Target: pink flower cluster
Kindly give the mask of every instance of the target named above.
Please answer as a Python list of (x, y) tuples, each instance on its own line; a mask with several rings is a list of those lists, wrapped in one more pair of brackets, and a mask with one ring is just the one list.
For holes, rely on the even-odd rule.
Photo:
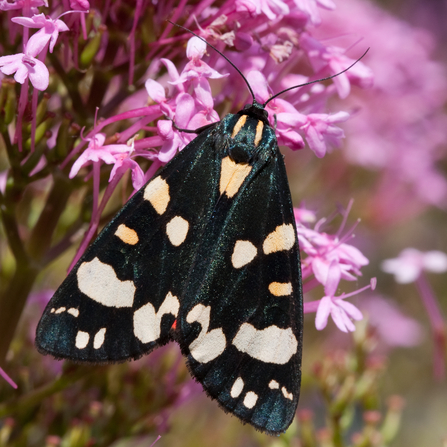
[(439, 273), (443, 273), (447, 272), (447, 254), (441, 251), (435, 250), (429, 251), (425, 253), (413, 248), (406, 248), (401, 252), (397, 258), (387, 259), (382, 262), (382, 270), (388, 273), (393, 274), (397, 283), (404, 284), (415, 282), (420, 295), (421, 300), (425, 308), (430, 321), (435, 349), (433, 357), (434, 369), (435, 375), (440, 379), (444, 379), (447, 354), (445, 348), (447, 341), (447, 325), (437, 298), (425, 275), (425, 272)]
[[(42, 14), (34, 14), (31, 18), (27, 17), (15, 17), (10, 20), (27, 28), (37, 28), (40, 30), (32, 36), (24, 46), (24, 52), (12, 55), (4, 56), (0, 57), (0, 69), (4, 74), (9, 75), (15, 73), (14, 79), (22, 85), (28, 77), (36, 90), (46, 90), (49, 83), (49, 72), (47, 66), (36, 57), (45, 50), (49, 45), (49, 51), (53, 52), (59, 33), (69, 30), (65, 23), (58, 19), (54, 20)], [(35, 7), (44, 5), (43, 1), (35, 1)], [(0, 9), (11, 7), (4, 4), (0, 4)]]
[(368, 259), (355, 247), (346, 243), (352, 238), (353, 228), (344, 235), (340, 236), (346, 221), (350, 206), (345, 212), (343, 222), (337, 234), (333, 235), (320, 231), (325, 220), (319, 221), (313, 229), (308, 226), (310, 222), (315, 221), (315, 217), (310, 214), (309, 210), (303, 209), (295, 209), (295, 215), (297, 226), (300, 248), (305, 256), (302, 260), (302, 274), (304, 285), (304, 291), (306, 292), (320, 284), (324, 286), (325, 295), (321, 300), (304, 303), (304, 313), (316, 312), (315, 326), (319, 330), (326, 328), (329, 315), (331, 315), (337, 327), (343, 332), (354, 331), (355, 327), (351, 320), (362, 320), (362, 312), (350, 303), (343, 300), (369, 288), (374, 289), (377, 281), (372, 279), (370, 285), (348, 294), (335, 295), (341, 279), (352, 281), (356, 280), (361, 274), (360, 269), (369, 263)]
[(447, 76), (442, 62), (431, 59), (435, 49), (434, 37), (428, 31), (414, 27), (381, 9), (376, 2), (345, 0), (337, 3), (337, 9), (330, 12), (322, 10), (323, 21), (315, 36), (357, 36), (372, 45), (367, 60), (375, 75), (374, 88), (362, 92), (356, 91), (344, 102), (345, 106), (357, 111), (355, 119), (348, 121), (344, 127), (348, 137), (344, 154), (348, 161), (377, 173), (378, 180), (373, 190), (369, 191), (369, 200), (366, 204), (383, 223), (404, 222), (420, 213), (429, 206), (447, 207), (447, 179), (438, 166), (447, 155), (445, 142), (447, 87)]

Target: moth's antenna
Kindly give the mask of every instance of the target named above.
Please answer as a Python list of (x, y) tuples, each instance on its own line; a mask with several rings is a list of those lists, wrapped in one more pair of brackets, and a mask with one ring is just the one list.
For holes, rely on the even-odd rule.
[[(247, 80), (242, 73), (233, 62), (214, 46), (208, 42), (203, 38), (187, 28), (173, 22), (168, 19), (166, 20), (173, 25), (182, 29), (197, 37), (204, 42), (225, 59), (241, 76), (246, 84), (252, 96), (253, 100), (253, 102), (256, 102), (255, 96), (253, 91), (250, 85)], [(316, 82), (318, 81), (313, 81)]]
[(332, 79), (344, 73), (349, 70), (356, 64), (366, 55), (370, 48), (368, 48), (363, 54), (362, 56), (361, 56), (348, 67), (340, 72), (330, 76), (320, 79), (312, 81), (302, 84), (290, 87), (274, 95), (267, 100), (263, 105), (264, 108), (270, 101), (271, 101), (280, 95), (290, 90), (320, 82)]

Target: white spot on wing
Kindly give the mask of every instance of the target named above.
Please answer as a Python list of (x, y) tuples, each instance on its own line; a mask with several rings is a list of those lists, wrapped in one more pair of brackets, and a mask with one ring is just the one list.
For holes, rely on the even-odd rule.
[(94, 349), (98, 349), (103, 345), (105, 338), (106, 328), (101, 328), (95, 335), (93, 345)]
[(267, 254), (290, 249), (294, 246), (295, 240), (295, 232), (292, 224), (282, 224), (284, 225), (277, 226), (275, 230), (267, 236), (264, 242), (263, 247), (264, 253)]
[(286, 283), (271, 282), (273, 283), (270, 283), (268, 288), (271, 294), (275, 296), (287, 296), (292, 294), (292, 285), (290, 282)]
[(244, 322), (232, 342), (238, 350), (266, 363), (283, 364), (287, 363), (290, 359), (297, 351), (298, 344), (296, 338), (293, 333), (291, 328), (285, 329), (281, 329), (274, 325), (268, 327), (262, 330), (258, 330), (250, 324)]
[(115, 235), (119, 238), (125, 243), (131, 245), (136, 245), (139, 241), (138, 235), (136, 231), (130, 228), (123, 224), (120, 224), (115, 232)]
[(198, 304), (188, 313), (186, 320), (189, 324), (196, 322), (200, 323), (201, 327), (201, 331), (198, 337), (188, 346), (192, 357), (197, 361), (201, 363), (206, 363), (218, 357), (224, 351), (226, 344), (226, 339), (221, 328), (214, 329), (209, 332), (208, 331), (210, 320), (211, 307)]
[(286, 388), (284, 386), (281, 388), (282, 394), (283, 392), (284, 397), (290, 400), (293, 400), (293, 394), (288, 392)]
[(232, 198), (238, 191), (245, 179), (251, 171), (252, 167), (247, 163), (237, 163), (232, 160), (228, 155), (222, 161), (221, 167), (220, 186), (220, 194), (226, 193), (228, 198)]
[(164, 314), (171, 314), (177, 317), (180, 304), (178, 298), (172, 295), (169, 291), (156, 314), (154, 306), (150, 303), (145, 304), (136, 311), (135, 311), (133, 319), (134, 331), (135, 336), (143, 343), (147, 343), (155, 341), (160, 337), (161, 331), (161, 321)]
[(166, 210), (170, 200), (169, 190), (169, 186), (165, 180), (160, 177), (157, 177), (149, 183), (146, 187), (144, 193), (144, 199), (149, 201), (159, 215), (162, 215)]
[(55, 314), (59, 314), (64, 312), (66, 309), (66, 307), (62, 307), (58, 308), (55, 312)]
[(72, 316), (77, 317), (79, 316), (79, 310), (75, 308), (71, 308), (67, 310), (67, 313), (71, 314)]
[(76, 336), (75, 345), (78, 349), (84, 349), (88, 344), (90, 336), (89, 335), (87, 332), (79, 331), (78, 332)]
[(97, 257), (91, 261), (82, 263), (77, 272), (78, 286), (83, 293), (93, 300), (105, 306), (119, 308), (132, 306), (134, 298), (135, 288), (133, 281), (122, 281), (118, 279), (112, 266), (102, 263)]
[(50, 313), (54, 313), (55, 312), (55, 308), (52, 308), (50, 311)]
[(189, 227), (189, 223), (183, 218), (179, 216), (175, 216), (174, 218), (169, 221), (166, 227), (166, 232), (170, 241), (174, 246), (178, 246), (182, 244), (185, 240), (188, 232)]
[(271, 380), (269, 384), (269, 388), (272, 389), (279, 389), (279, 383), (277, 381), (273, 380)]
[(242, 391), (244, 386), (244, 382), (242, 378), (240, 377), (238, 377), (235, 381), (231, 389), (230, 393), (231, 397), (236, 398), (240, 395)]
[(234, 248), (231, 260), (232, 260), (232, 264), (234, 268), (240, 268), (249, 263), (254, 259), (257, 253), (256, 247), (249, 241), (237, 240)]
[(246, 394), (243, 402), (246, 407), (250, 409), (254, 407), (257, 401), (258, 397), (258, 395), (257, 394), (251, 391), (250, 391), (246, 393)]

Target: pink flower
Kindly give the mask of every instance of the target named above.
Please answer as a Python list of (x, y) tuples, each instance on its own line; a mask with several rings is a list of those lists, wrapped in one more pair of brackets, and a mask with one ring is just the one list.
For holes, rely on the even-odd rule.
[(132, 185), (135, 190), (139, 190), (145, 184), (145, 180), (144, 173), (140, 167), (135, 161), (131, 159), (131, 152), (125, 152), (121, 153), (117, 153), (115, 156), (116, 161), (115, 162), (109, 177), (109, 183), (113, 179), (118, 172), (119, 171), (125, 172), (129, 169), (131, 170), (132, 180)]
[[(300, 43), (302, 47), (307, 53), (309, 59), (312, 66), (316, 72), (321, 72), (327, 68), (330, 75), (338, 74), (356, 61), (344, 55), (344, 49), (331, 46), (325, 46), (307, 33), (303, 33), (300, 39)], [(372, 71), (360, 61), (355, 64), (349, 71), (339, 75), (333, 79), (334, 84), (341, 99), (345, 98), (350, 94), (351, 83), (360, 85), (364, 88), (372, 86), (373, 78)]]
[(150, 159), (154, 158), (153, 154), (147, 151), (135, 151), (134, 141), (130, 140), (132, 144), (116, 144), (104, 145), (105, 135), (101, 133), (97, 133), (93, 138), (89, 139), (89, 144), (87, 148), (83, 153), (76, 161), (73, 165), (68, 178), (73, 178), (79, 171), (82, 167), (92, 162), (97, 162), (101, 160), (107, 164), (114, 164), (109, 177), (109, 183), (118, 174), (122, 173), (130, 169), (132, 173), (132, 184), (135, 190), (139, 189), (144, 185), (145, 181), (144, 173), (138, 164), (131, 157), (140, 156)]
[(161, 84), (156, 81), (152, 79), (147, 79), (145, 83), (145, 87), (148, 94), (153, 101), (160, 105), (160, 110), (163, 114), (173, 120), (175, 113), (175, 109), (171, 106), (167, 100), (166, 96), (165, 89)]
[[(313, 114), (305, 115), (297, 111), (293, 105), (284, 99), (276, 98), (267, 104), (266, 109), (268, 111), (270, 120), (276, 116), (276, 121), (271, 123), (276, 126), (278, 143), (286, 145), (293, 150), (301, 149), (305, 146), (302, 136), (296, 131), (298, 130), (304, 133), (309, 147), (319, 158), (323, 157), (327, 151), (334, 147), (339, 147), (342, 139), (344, 136), (343, 130), (332, 124), (345, 121), (349, 118), (349, 114), (345, 112), (339, 112), (333, 115), (323, 114)], [(258, 71), (252, 71), (248, 73), (247, 78), (259, 103), (264, 103), (269, 99), (270, 95), (267, 81), (262, 73)]]
[(326, 326), (329, 315), (331, 315), (334, 322), (339, 329), (344, 332), (354, 331), (355, 327), (351, 320), (351, 318), (355, 320), (361, 320), (363, 317), (362, 313), (352, 304), (342, 299), (352, 295), (353, 294), (343, 295), (335, 298), (335, 294), (341, 277), (341, 270), (339, 266), (336, 262), (332, 262), (329, 268), (327, 278), (325, 282), (325, 295), (320, 302), (316, 314), (315, 325), (317, 330), (323, 330)]
[(14, 23), (22, 25), (28, 28), (40, 28), (40, 30), (31, 37), (27, 44), (28, 51), (35, 55), (39, 54), (49, 42), (49, 51), (52, 53), (58, 37), (60, 31), (61, 32), (68, 31), (69, 29), (65, 23), (58, 19), (54, 20), (46, 16), (42, 13), (29, 18), (30, 17), (15, 17), (11, 19)]
[(294, 210), (294, 216), (297, 223), (307, 224), (314, 223), (316, 220), (316, 216), (314, 212), (303, 207), (299, 207), (299, 208), (295, 207)]
[(10, 170), (6, 169), (2, 171), (0, 171), (0, 191), (3, 195), (5, 192), (8, 179), (8, 175), (9, 171)]
[(274, 20), (279, 16), (289, 14), (290, 10), (288, 5), (281, 0), (236, 0), (236, 10), (239, 12), (248, 12), (252, 16), (257, 16), (263, 14), (270, 20)]
[[(185, 68), (180, 76), (173, 63), (165, 58), (161, 60), (167, 68), (171, 82), (176, 88), (178, 92), (173, 98), (167, 99), (164, 86), (154, 80), (148, 79), (145, 84), (148, 95), (160, 105), (160, 111), (172, 121), (158, 121), (157, 130), (163, 141), (158, 157), (161, 162), (166, 163), (180, 150), (195, 137), (191, 134), (184, 133), (174, 128), (172, 120), (179, 129), (187, 129), (194, 130), (219, 120), (217, 113), (214, 109), (214, 102), (207, 77), (224, 77), (200, 60), (206, 50), (206, 44), (200, 39), (196, 37), (188, 41), (187, 54), (190, 61)], [(192, 87), (192, 95), (185, 92), (191, 90), (188, 86)]]
[(376, 330), (381, 339), (390, 347), (411, 347), (417, 345), (422, 341), (423, 333), (420, 323), (413, 319), (403, 314), (397, 305), (390, 300), (384, 298), (376, 294), (375, 296), (362, 299), (361, 306), (362, 311), (367, 313), (369, 322)]
[(331, 10), (335, 9), (335, 4), (330, 0), (293, 0), (293, 2), (299, 10), (303, 12), (309, 17), (310, 21), (313, 25), (319, 25), (321, 22), (321, 18), (318, 10), (318, 6), (320, 6), (327, 10)]
[(255, 4), (257, 5), (257, 11), (262, 12), (269, 20), (273, 20), (277, 18), (277, 16), (281, 15), (285, 15), (289, 14), (290, 10), (288, 5), (284, 2), (280, 0), (255, 0)]
[(431, 251), (423, 253), (416, 249), (412, 248), (407, 248), (402, 251), (397, 258), (383, 260), (381, 267), (383, 271), (394, 275), (397, 283), (409, 283), (415, 281), (420, 275), (423, 269), (429, 271), (436, 273), (442, 273), (447, 271), (447, 254), (440, 251)]
[(44, 0), (18, 0), (15, 2), (10, 2), (6, 0), (0, 0), (0, 10), (6, 11), (11, 10), (15, 10), (24, 8), (25, 6), (29, 6), (32, 13), (38, 12), (37, 7), (43, 6), (48, 7), (48, 1)]
[(313, 272), (319, 283), (324, 284), (329, 275), (329, 270), (330, 266), (333, 262), (337, 263), (340, 269), (342, 278), (348, 280), (352, 281), (356, 279), (354, 275), (361, 275), (360, 268), (369, 263), (368, 259), (356, 248), (351, 245), (345, 243), (346, 235), (341, 241), (337, 235), (331, 235), (307, 228), (297, 221), (298, 237), (301, 248), (308, 256), (303, 261), (304, 265), (311, 266)]
[(166, 163), (173, 158), (179, 148), (181, 148), (184, 144), (179, 134), (179, 132), (173, 129), (173, 122), (166, 120), (158, 120), (157, 125), (158, 134), (163, 138), (163, 143), (159, 153), (158, 157), (161, 162)]
[[(298, 112), (294, 106), (284, 99), (276, 98), (267, 104), (266, 109), (269, 114), (269, 119), (272, 125), (276, 125), (276, 132), (279, 144), (287, 145), (291, 150), (298, 150), (304, 148), (304, 141), (300, 134), (295, 129), (306, 122), (306, 116)], [(256, 98), (261, 104), (266, 102), (270, 96), (267, 80), (261, 72), (257, 71), (250, 71), (247, 76), (247, 79), (252, 88)], [(273, 121), (276, 116), (276, 123)]]
[(89, 1), (85, 0), (70, 0), (70, 7), (74, 10), (88, 11), (90, 8), (90, 6)]
[(346, 121), (349, 117), (349, 113), (341, 111), (332, 115), (324, 114), (309, 114), (306, 119), (306, 123), (300, 127), (304, 132), (306, 137), (306, 141), (311, 149), (317, 157), (322, 158), (328, 150), (340, 147), (342, 138), (344, 138), (344, 133), (342, 129), (333, 125), (333, 124)]
[(228, 76), (228, 74), (223, 75), (218, 72), (201, 60), (206, 51), (206, 43), (194, 35), (188, 42), (187, 47), (187, 57), (191, 60), (186, 65), (179, 78), (171, 83), (175, 85), (203, 77), (207, 78), (216, 79), (222, 78)]
[(76, 176), (80, 169), (91, 162), (97, 162), (101, 160), (107, 164), (115, 164), (119, 155), (131, 152), (134, 149), (124, 144), (115, 144), (103, 146), (105, 139), (105, 134), (99, 133), (89, 140), (89, 144), (87, 148), (75, 162), (72, 167), (69, 174), (70, 179)]
[(49, 86), (49, 72), (44, 63), (31, 55), (25, 50), (25, 53), (21, 53), (0, 57), (0, 69), (4, 74), (9, 75), (15, 73), (14, 78), (18, 83), (23, 84), (28, 76), (34, 88), (43, 91)]

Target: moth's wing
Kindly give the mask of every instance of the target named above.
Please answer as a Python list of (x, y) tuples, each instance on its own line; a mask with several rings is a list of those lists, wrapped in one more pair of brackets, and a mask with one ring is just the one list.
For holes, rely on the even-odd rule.
[(189, 369), (211, 397), (217, 400), (223, 408), (260, 430), (273, 434), (284, 432), (293, 419), (299, 398), (302, 337), (302, 295), (299, 251), (290, 193), (284, 163), (275, 140), (272, 144), (275, 155), (266, 161), (258, 160), (253, 162), (251, 171), (243, 184), (232, 198), (222, 195), (204, 232), (203, 240), (193, 264), (194, 274), (188, 278), (179, 317), (179, 327), (177, 337), (183, 352), (188, 358)]
[(215, 135), (219, 135), (218, 126), (204, 131), (175, 157), (155, 178), (135, 194), (89, 248), (56, 292), (44, 312), (37, 329), (36, 342), (38, 350), (42, 353), (81, 362), (115, 362), (138, 357), (171, 340), (171, 328), (178, 313), (183, 283), (188, 274), (194, 250), (195, 241), (200, 235), (217, 198), (215, 184), (220, 167), (216, 157)]

